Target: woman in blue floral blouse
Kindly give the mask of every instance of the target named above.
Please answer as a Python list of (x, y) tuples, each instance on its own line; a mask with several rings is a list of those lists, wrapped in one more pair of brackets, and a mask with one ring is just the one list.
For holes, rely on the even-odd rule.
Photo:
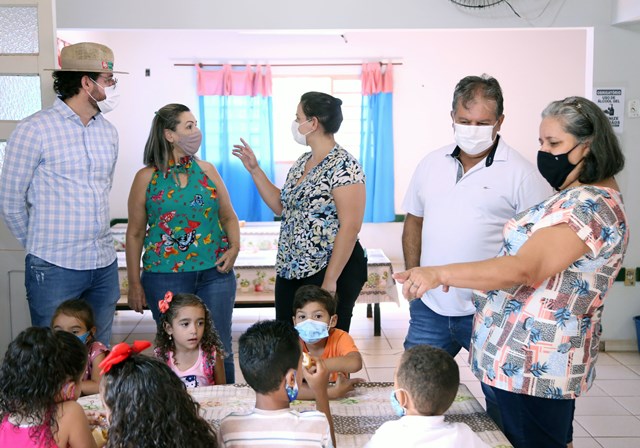
[(298, 286), (314, 284), (338, 295), (337, 328), (349, 331), (353, 307), (367, 276), (366, 256), (358, 240), (358, 233), (362, 225), (365, 205), (365, 193), (364, 174), (358, 161), (335, 141), (334, 135), (339, 129), (342, 121), (341, 100), (324, 93), (309, 92), (302, 95), (292, 126), (293, 139), (300, 144), (311, 147), (292, 166), (282, 189), (275, 186), (265, 175), (248, 143), (242, 139), (240, 145), (234, 145), (233, 153), (251, 174), (262, 198), (275, 214), (282, 217), (276, 266), (275, 305), (277, 319), (291, 322), (293, 298)]

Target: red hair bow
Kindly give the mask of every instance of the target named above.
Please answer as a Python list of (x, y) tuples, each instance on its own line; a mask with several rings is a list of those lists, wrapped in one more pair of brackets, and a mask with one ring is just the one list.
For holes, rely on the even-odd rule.
[(131, 353), (139, 353), (150, 347), (151, 343), (148, 341), (143, 341), (137, 340), (131, 345), (124, 342), (115, 345), (105, 359), (99, 364), (102, 374), (109, 372), (112, 366), (120, 363), (130, 357)]
[(159, 301), (158, 304), (159, 309), (162, 314), (166, 313), (168, 310), (173, 297), (173, 293), (171, 291), (167, 291), (165, 294), (164, 298)]

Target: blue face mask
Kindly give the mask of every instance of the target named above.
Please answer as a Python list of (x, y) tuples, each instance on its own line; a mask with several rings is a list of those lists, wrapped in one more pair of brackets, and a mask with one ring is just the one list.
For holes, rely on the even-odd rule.
[(86, 342), (88, 338), (91, 333), (89, 331), (81, 335), (76, 335), (76, 336), (82, 343), (86, 343)]
[(298, 387), (296, 379), (295, 381), (296, 376), (296, 372), (294, 370), (294, 382), (293, 386), (285, 385), (286, 392), (290, 403), (291, 402), (295, 400), (297, 400), (296, 399), (298, 395)]
[(390, 396), (390, 402), (395, 414), (400, 417), (402, 417), (407, 414), (406, 413), (406, 409), (403, 407), (401, 405), (397, 399), (396, 394), (396, 390), (392, 390)]
[(308, 319), (295, 326), (295, 328), (298, 332), (301, 339), (305, 342), (309, 344), (313, 344), (329, 336), (328, 327), (327, 323), (321, 321), (317, 321), (312, 319)]

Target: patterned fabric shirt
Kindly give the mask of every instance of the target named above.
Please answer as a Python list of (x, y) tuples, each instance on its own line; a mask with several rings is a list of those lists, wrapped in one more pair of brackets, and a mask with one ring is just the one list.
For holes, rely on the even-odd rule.
[[(142, 259), (144, 271), (152, 272), (184, 272), (204, 270), (214, 268), (216, 260), (228, 249), (228, 240), (219, 220), (219, 204), (216, 187), (202, 170), (195, 159), (191, 157), (184, 157), (177, 166), (171, 160), (168, 172), (163, 173), (156, 169), (150, 181), (146, 195), (146, 210), (148, 218), (148, 228), (144, 242), (145, 252)], [(178, 184), (177, 176), (185, 172), (188, 180), (186, 186), (182, 187)]]
[(9, 229), (29, 253), (57, 266), (78, 270), (90, 270), (107, 266), (115, 261), (116, 255), (109, 225), (109, 198), (118, 151), (118, 136), (115, 127), (98, 112), (85, 127), (78, 115), (61, 100), (57, 98), (53, 106), (38, 112), (19, 123), (8, 141), (0, 183), (0, 209)]
[(595, 377), (595, 368), (601, 332), (600, 322), (606, 294), (619, 272), (628, 241), (627, 219), (620, 193), (612, 189), (589, 186), (581, 186), (561, 191), (547, 200), (510, 220), (504, 227), (503, 256), (514, 255), (535, 231), (565, 222), (591, 250), (563, 271), (532, 286), (522, 285), (507, 290), (475, 291), (473, 299), (478, 311), (475, 316), (470, 352), (471, 371), (483, 382), (503, 390), (539, 397), (559, 399), (573, 399), (589, 389)]
[(304, 172), (304, 168), (312, 153), (308, 152), (302, 155), (291, 168), (281, 192), (283, 208), (276, 267), (277, 274), (286, 279), (298, 279), (308, 277), (320, 271), (328, 265), (339, 226), (337, 210), (332, 192), (335, 188), (365, 182), (365, 177), (361, 167), (357, 160), (341, 146), (337, 146), (297, 184)]

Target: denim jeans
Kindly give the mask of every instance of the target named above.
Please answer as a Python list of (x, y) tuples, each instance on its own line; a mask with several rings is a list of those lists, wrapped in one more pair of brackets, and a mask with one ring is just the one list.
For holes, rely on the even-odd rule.
[[(405, 350), (417, 345), (425, 344), (437, 347), (446, 351), (454, 358), (462, 348), (469, 350), (471, 340), (474, 315), (460, 316), (443, 316), (433, 311), (419, 299), (410, 302), (410, 320), (408, 332), (404, 344)], [(500, 428), (502, 427), (501, 416), (493, 390), (482, 382), (481, 384), (485, 399), (487, 412)]]
[(85, 300), (93, 310), (96, 328), (96, 339), (109, 347), (112, 331), (112, 327), (116, 304), (120, 297), (117, 261), (106, 267), (90, 270), (76, 270), (60, 267), (47, 262), (29, 253), (25, 260), (25, 284), (29, 306), (32, 325), (46, 327), (51, 326), (51, 320), (56, 309), (64, 300), (80, 298)]
[(206, 270), (189, 272), (165, 273), (142, 272), (141, 279), (147, 304), (157, 324), (159, 320), (158, 302), (168, 290), (174, 293), (191, 293), (200, 297), (209, 309), (215, 327), (219, 335), (226, 354), (224, 362), (227, 384), (235, 383), (235, 374), (231, 335), (232, 317), (236, 293), (236, 280), (234, 271), (224, 274), (214, 268)]

